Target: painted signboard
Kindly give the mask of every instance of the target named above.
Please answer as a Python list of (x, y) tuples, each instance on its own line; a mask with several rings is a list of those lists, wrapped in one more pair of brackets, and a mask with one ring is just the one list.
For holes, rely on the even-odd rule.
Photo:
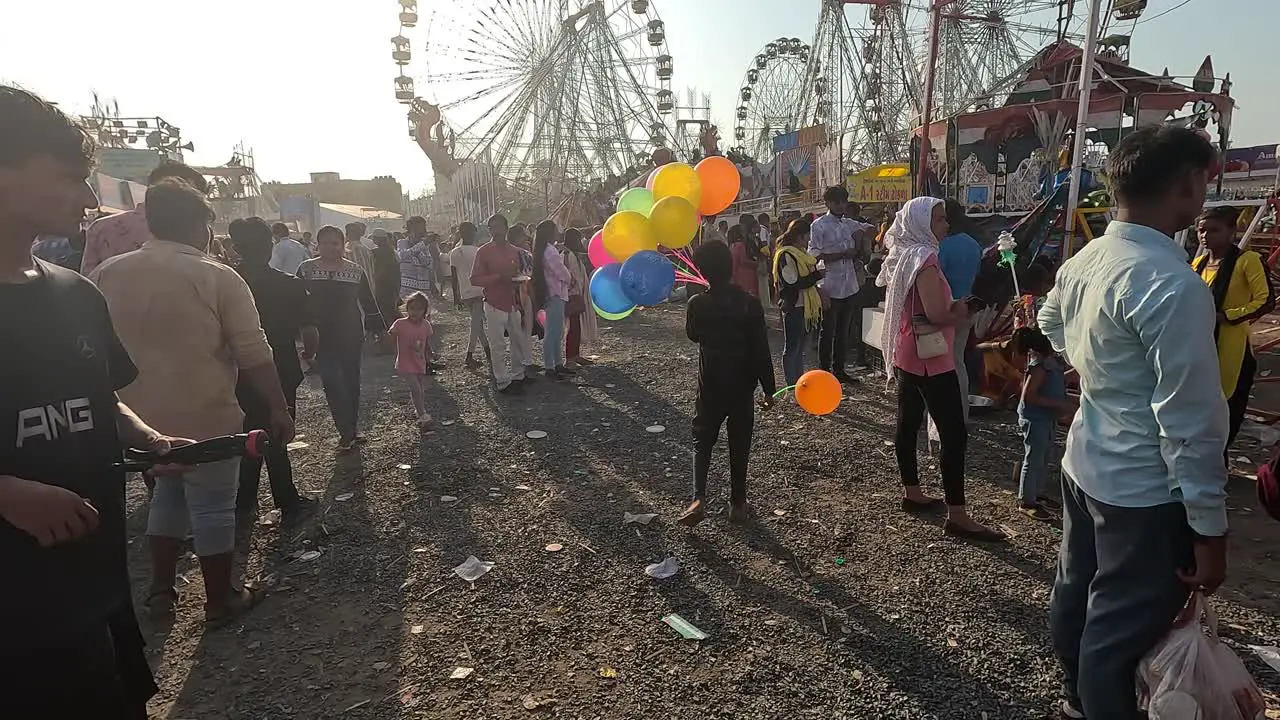
[(852, 201), (862, 204), (871, 203), (906, 203), (912, 196), (912, 183), (909, 164), (887, 164), (870, 167), (847, 177), (847, 187)]

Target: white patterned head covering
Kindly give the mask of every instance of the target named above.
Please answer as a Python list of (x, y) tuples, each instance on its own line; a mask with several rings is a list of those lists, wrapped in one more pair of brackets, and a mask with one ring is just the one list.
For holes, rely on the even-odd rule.
[(921, 268), (928, 259), (938, 251), (939, 243), (932, 230), (933, 209), (944, 201), (931, 197), (918, 197), (910, 200), (900, 209), (885, 236), (884, 243), (888, 252), (876, 281), (877, 286), (886, 288), (885, 315), (881, 340), (887, 372), (892, 379), (898, 337), (903, 314), (909, 293)]

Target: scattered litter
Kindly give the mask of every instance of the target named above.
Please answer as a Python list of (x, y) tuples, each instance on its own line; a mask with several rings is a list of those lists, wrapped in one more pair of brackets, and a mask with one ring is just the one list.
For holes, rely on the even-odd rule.
[(693, 625), (678, 614), (670, 614), (663, 617), (662, 621), (675, 630), (685, 639), (690, 640), (705, 640), (709, 638), (708, 634)]
[(412, 550), (412, 552), (417, 553), (424, 553), (428, 552), (428, 548), (424, 547), (417, 547)]
[(461, 578), (469, 582), (474, 582), (483, 576), (494, 567), (494, 563), (480, 560), (474, 556), (469, 556), (463, 563), (453, 569), (454, 573)]
[(846, 562), (845, 558), (841, 557), (837, 557), (833, 560), (837, 566), (843, 566)]
[(298, 557), (298, 561), (307, 562), (317, 559), (322, 555), (321, 551), (316, 550), (312, 550), (301, 553)]
[(309, 443), (302, 441), (296, 441), (288, 444), (286, 447), (287, 450), (297, 450), (304, 449), (309, 447)]
[(521, 700), (522, 706), (526, 709), (531, 711), (556, 704), (557, 700), (553, 697), (539, 697), (531, 693), (522, 696)]
[(371, 702), (371, 699), (366, 699), (356, 703), (346, 708), (343, 712), (348, 712), (352, 710), (357, 709)]
[(339, 502), (345, 502), (350, 500), (356, 495), (350, 492), (349, 493), (345, 493), (335, 496), (335, 500)]
[(457, 502), (459, 498), (455, 496), (448, 495), (444, 495), (440, 497), (441, 502), (448, 503)]
[(646, 513), (634, 514), (624, 511), (623, 524), (625, 525), (634, 523), (636, 524), (647, 525), (658, 516), (657, 513)]
[(1272, 374), (1272, 370), (1264, 370), (1260, 372), (1260, 376), (1264, 377), (1268, 377)]
[(474, 668), (458, 666), (454, 669), (450, 675), (450, 679), (457, 680), (467, 679), (474, 671)]
[(554, 553), (559, 552), (563, 549), (563, 545), (556, 543), (552, 543), (545, 546), (546, 551)]
[(401, 470), (408, 470), (412, 469), (412, 465), (402, 463), (402, 464), (397, 465), (397, 468)]
[(452, 426), (452, 425), (456, 424), (456, 421), (450, 420), (445, 420), (440, 422), (441, 426), (446, 427)]
[(618, 671), (610, 666), (603, 666), (599, 668), (598, 673), (599, 677), (607, 679), (616, 679), (618, 676)]
[(1274, 670), (1280, 673), (1280, 648), (1268, 646), (1247, 645), (1257, 656)]
[(278, 508), (267, 513), (260, 519), (259, 524), (268, 527), (280, 524), (282, 517), (282, 513)]
[(418, 625), (412, 626), (410, 632), (415, 635), (422, 634), (425, 630), (424, 625)]
[(580, 547), (592, 553), (592, 554), (599, 555), (598, 551), (591, 547), (587, 544), (582, 543), (578, 543)]
[(587, 471), (580, 469), (575, 469), (574, 472), (575, 475), (584, 476), (587, 474)]
[(403, 591), (412, 586), (416, 581), (415, 579), (408, 579), (403, 582), (399, 588), (400, 591)]
[(1247, 464), (1251, 461), (1248, 457), (1242, 456), (1237, 456), (1235, 459), (1236, 462), (1242, 464)]
[(781, 517), (786, 515), (787, 511), (783, 509), (776, 509), (773, 511), (773, 515)]
[(381, 671), (389, 667), (391, 663), (383, 661), (373, 663), (371, 667), (375, 670)]
[(947, 647), (954, 648), (958, 647), (958, 642), (953, 638), (947, 638)]
[(525, 485), (518, 485), (513, 489), (524, 491), (530, 491), (533, 489), (529, 486)]
[(611, 383), (607, 383), (604, 387), (612, 389), (617, 387), (616, 384)]
[(656, 579), (667, 579), (677, 574), (680, 568), (678, 561), (674, 556), (672, 556), (659, 563), (650, 564), (645, 569), (646, 574)]
[(665, 426), (661, 425), (651, 425), (646, 428), (646, 432), (653, 434), (659, 434), (665, 432)]
[(545, 437), (549, 436), (547, 432), (540, 430), (532, 430), (525, 433), (526, 438), (535, 440), (547, 438)]

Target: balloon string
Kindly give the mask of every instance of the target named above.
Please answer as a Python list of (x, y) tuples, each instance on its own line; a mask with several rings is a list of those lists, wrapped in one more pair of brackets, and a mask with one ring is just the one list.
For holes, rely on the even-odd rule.
[(791, 385), (778, 390), (773, 396), (773, 398), (776, 399), (780, 397), (787, 392), (798, 386), (796, 385)]

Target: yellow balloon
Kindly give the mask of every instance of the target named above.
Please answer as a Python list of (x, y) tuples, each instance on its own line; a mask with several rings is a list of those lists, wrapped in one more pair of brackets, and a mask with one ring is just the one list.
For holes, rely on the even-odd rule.
[(687, 246), (697, 233), (698, 225), (697, 212), (693, 205), (683, 197), (672, 196), (661, 199), (653, 205), (650, 215), (650, 222), (658, 243), (672, 249), (678, 249)]
[(682, 197), (697, 209), (700, 203), (702, 190), (700, 178), (694, 168), (684, 163), (671, 163), (659, 168), (655, 175), (652, 189), (655, 200), (659, 200), (667, 197)]
[(640, 213), (633, 211), (623, 211), (616, 213), (609, 218), (604, 226), (602, 240), (605, 248), (616, 261), (622, 262), (639, 251), (657, 249), (657, 242), (649, 219)]

